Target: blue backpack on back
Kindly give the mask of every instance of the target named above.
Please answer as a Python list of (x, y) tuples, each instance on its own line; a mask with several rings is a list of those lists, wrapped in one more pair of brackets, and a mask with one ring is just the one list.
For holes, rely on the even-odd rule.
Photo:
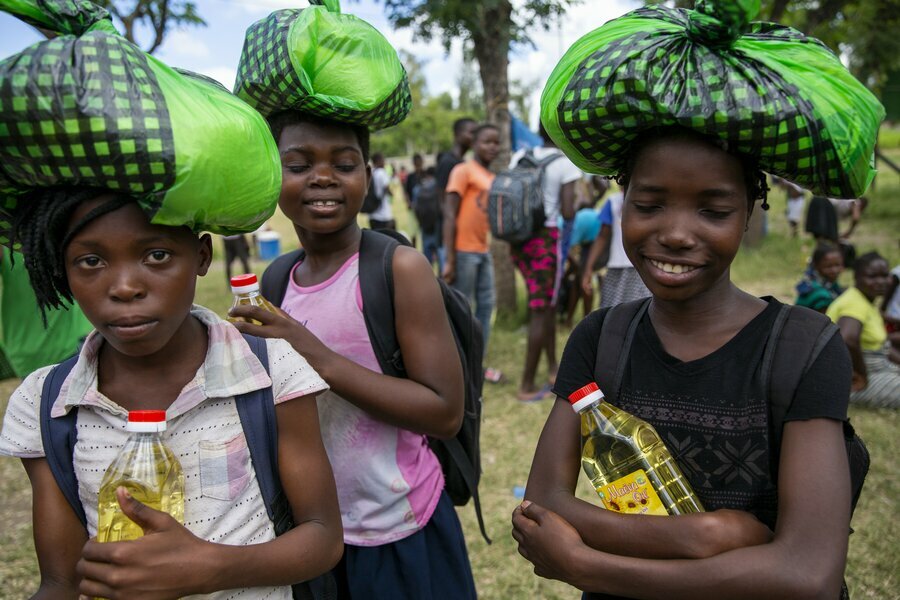
[[(276, 535), (282, 535), (294, 526), (290, 506), (279, 477), (277, 459), (277, 424), (272, 388), (271, 386), (234, 397), (262, 497), (269, 517), (272, 521)], [(41, 394), (40, 419), (42, 440), (48, 464), (60, 489), (85, 528), (86, 516), (79, 496), (73, 461), (73, 455), (77, 434), (77, 409), (72, 409), (64, 416), (51, 418), (50, 411), (64, 381), (76, 363), (78, 356), (76, 355), (54, 367), (46, 377)], [(330, 572), (309, 581), (293, 585), (293, 597), (299, 600), (331, 600), (337, 597), (336, 584)], [(268, 373), (269, 363), (265, 339), (243, 334), (251, 349)]]

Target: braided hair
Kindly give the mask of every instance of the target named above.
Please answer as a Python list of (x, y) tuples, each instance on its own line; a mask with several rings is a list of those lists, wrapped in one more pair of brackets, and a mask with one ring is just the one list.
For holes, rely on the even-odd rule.
[(65, 270), (64, 252), (73, 235), (97, 218), (134, 200), (127, 196), (117, 195), (92, 210), (71, 228), (70, 221), (75, 209), (84, 202), (109, 193), (107, 191), (92, 189), (45, 188), (36, 190), (28, 197), (21, 199), (16, 207), (9, 212), (10, 229), (4, 233), (9, 247), (19, 245), (24, 259), (24, 263), (43, 319), (46, 326), (46, 310), (53, 308), (67, 308), (73, 301)]

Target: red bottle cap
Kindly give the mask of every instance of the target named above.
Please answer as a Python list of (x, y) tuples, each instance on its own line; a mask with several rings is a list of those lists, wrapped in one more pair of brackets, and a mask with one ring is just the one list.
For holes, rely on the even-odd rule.
[(162, 410), (134, 410), (128, 412), (128, 422), (166, 422), (166, 411)]
[(230, 281), (231, 287), (241, 287), (258, 284), (258, 281), (256, 275), (251, 273), (252, 274), (246, 274), (238, 275), (231, 277)]
[(570, 394), (568, 398), (574, 410), (578, 412), (590, 405), (603, 399), (604, 395), (595, 382), (591, 382), (586, 385), (576, 390)]

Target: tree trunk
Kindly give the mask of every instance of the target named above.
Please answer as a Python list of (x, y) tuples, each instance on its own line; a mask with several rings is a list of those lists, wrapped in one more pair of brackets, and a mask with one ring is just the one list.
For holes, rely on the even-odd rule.
[[(486, 108), (487, 121), (497, 126), (500, 133), (501, 150), (493, 165), (494, 170), (505, 169), (509, 162), (511, 154), (508, 74), (510, 38), (512, 27), (512, 6), (508, 0), (501, 0), (484, 9), (481, 15), (482, 25), (478, 30), (481, 34), (473, 36), (474, 53), (479, 66)], [(494, 266), (498, 312), (515, 313), (517, 304), (515, 270), (510, 259), (509, 246), (505, 242), (494, 240), (491, 249)]]

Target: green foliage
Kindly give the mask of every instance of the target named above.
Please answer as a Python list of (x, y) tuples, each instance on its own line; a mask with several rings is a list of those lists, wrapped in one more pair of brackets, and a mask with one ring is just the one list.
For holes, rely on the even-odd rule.
[[(762, 0), (761, 7), (757, 20), (769, 20), (793, 27), (824, 42), (836, 53), (846, 57), (852, 73), (878, 95), (881, 91), (889, 72), (900, 67), (900, 36), (895, 35), (900, 27), (900, 0)], [(678, 0), (662, 3), (688, 8), (693, 6), (693, 0)], [(658, 4), (660, 1), (648, 0), (646, 4)]]
[(197, 26), (205, 26), (206, 23), (199, 14), (195, 3), (183, 0), (94, 0), (96, 4), (103, 6), (121, 24), (123, 36), (133, 43), (137, 43), (135, 36), (135, 28), (138, 22), (150, 29), (152, 33), (152, 39), (145, 51), (152, 54), (163, 42), (167, 33), (171, 27), (180, 25)]
[[(383, 0), (389, 21), (397, 27), (411, 28), (416, 36), (426, 40), (439, 36), (448, 50), (453, 40), (462, 39), (476, 39), (486, 28), (485, 16), (496, 12), (509, 12), (511, 8), (510, 0)], [(581, 0), (526, 0), (517, 5), (512, 14), (510, 34), (513, 42), (530, 43), (526, 30), (537, 24), (546, 29), (565, 13), (566, 9)]]
[[(424, 74), (424, 62), (407, 51), (402, 50), (398, 52), (409, 77), (413, 103), (413, 107), (408, 117), (399, 125), (373, 133), (371, 142), (373, 151), (379, 151), (389, 156), (410, 156), (416, 152), (433, 157), (438, 151), (449, 149), (452, 145), (452, 125), (455, 120), (464, 116), (480, 120), (484, 117), (484, 105), (477, 91), (480, 85), (471, 70), (466, 75), (466, 68), (460, 78), (460, 101), (455, 105), (451, 96), (446, 92), (436, 96), (430, 96)], [(432, 160), (426, 158), (426, 164), (431, 164)], [(463, 89), (468, 90), (468, 94), (462, 94)]]

